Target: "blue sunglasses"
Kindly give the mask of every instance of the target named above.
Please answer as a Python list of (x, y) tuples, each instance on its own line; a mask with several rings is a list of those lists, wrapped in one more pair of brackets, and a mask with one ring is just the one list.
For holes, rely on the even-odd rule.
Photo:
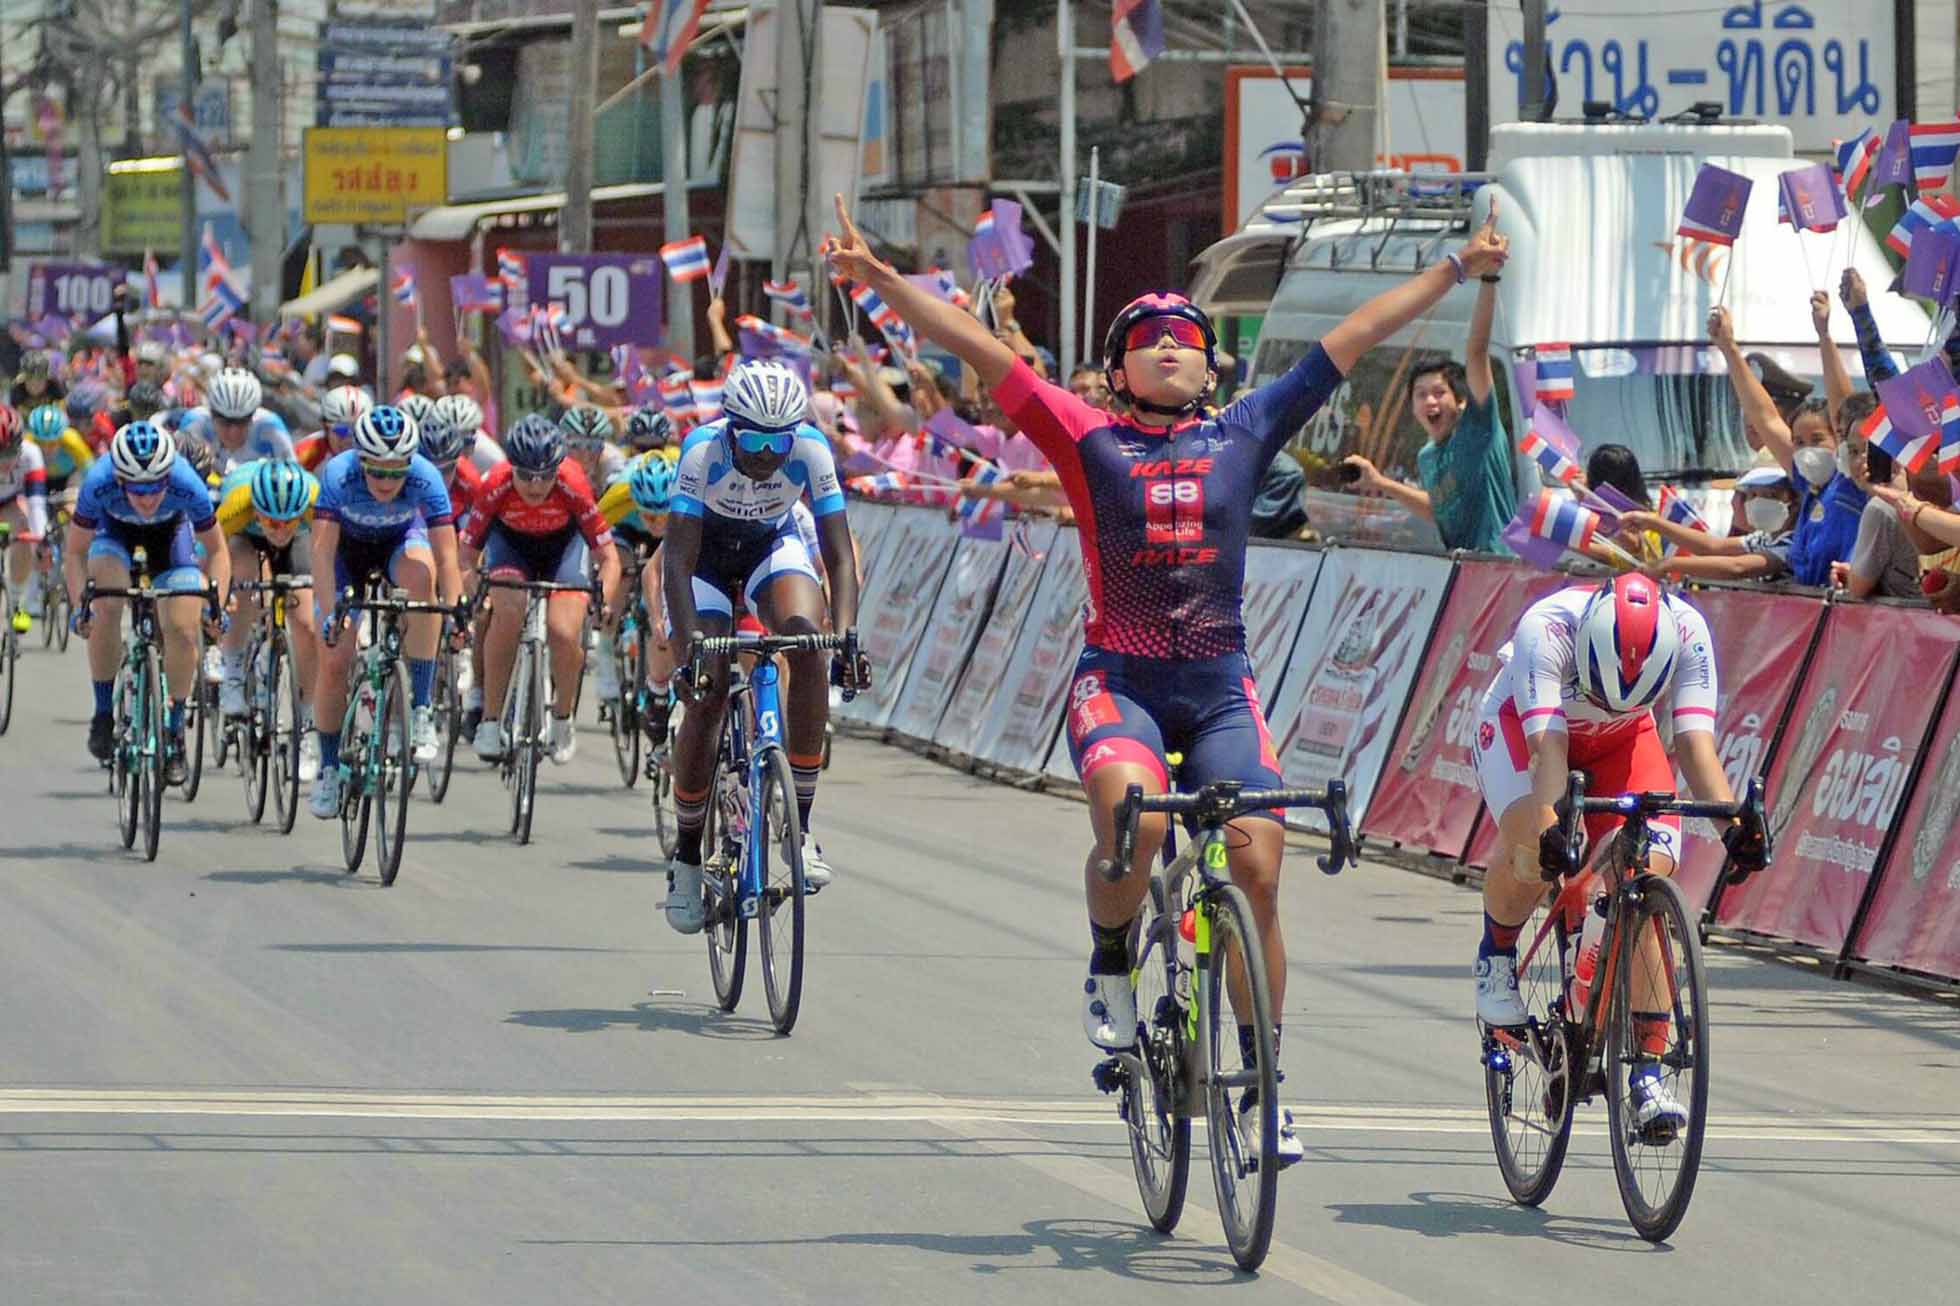
[(781, 430), (764, 430), (737, 428), (734, 432), (736, 445), (743, 453), (760, 454), (787, 455), (793, 448), (796, 433), (793, 429)]

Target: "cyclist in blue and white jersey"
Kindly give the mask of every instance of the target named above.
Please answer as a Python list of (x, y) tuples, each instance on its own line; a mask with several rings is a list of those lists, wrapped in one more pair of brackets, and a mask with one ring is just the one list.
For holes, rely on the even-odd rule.
[(241, 368), (227, 368), (220, 371), (209, 384), (205, 405), (187, 411), (178, 426), (179, 432), (206, 440), (216, 457), (220, 476), (238, 464), (256, 459), (290, 459), (295, 457), (294, 445), (284, 419), (262, 407), (263, 389), (258, 377)]
[[(746, 604), (769, 630), (781, 634), (819, 634), (824, 630), (823, 591), (790, 509), (807, 494), (817, 521), (820, 549), (832, 580), (830, 608), (833, 629), (853, 636), (853, 648), (839, 659), (838, 673), (849, 688), (868, 684), (868, 670), (853, 652), (858, 595), (856, 564), (841, 488), (827, 440), (805, 420), (809, 401), (801, 376), (778, 360), (756, 360), (736, 366), (725, 385), (724, 418), (693, 431), (683, 447), (662, 548), (662, 587), (677, 654), (698, 637), (726, 634), (739, 604)], [(717, 666), (706, 693), (695, 699), (679, 730), (673, 758), (678, 835), (669, 871), (668, 923), (682, 934), (702, 929), (701, 871), (702, 835), (727, 681)], [(809, 815), (821, 767), (829, 689), (822, 654), (791, 654), (786, 748), (803, 823), (805, 879), (819, 888), (831, 878), (809, 835)]]

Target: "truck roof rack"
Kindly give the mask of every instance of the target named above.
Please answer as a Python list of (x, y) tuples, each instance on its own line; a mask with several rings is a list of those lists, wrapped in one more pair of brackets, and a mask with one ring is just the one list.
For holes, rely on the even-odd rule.
[[(1246, 224), (1248, 229), (1266, 226), (1293, 236), (1296, 246), (1311, 237), (1316, 222), (1363, 223), (1365, 230), (1344, 232), (1358, 242), (1373, 241), (1369, 264), (1379, 269), (1384, 252), (1396, 237), (1429, 238), (1429, 244), (1418, 250), (1414, 259), (1418, 267), (1426, 262), (1435, 245), (1451, 234), (1469, 231), (1475, 192), (1495, 177), (1490, 173), (1410, 173), (1398, 170), (1315, 174), (1296, 180), (1262, 204), (1259, 213)], [(1335, 265), (1346, 260), (1330, 252)]]

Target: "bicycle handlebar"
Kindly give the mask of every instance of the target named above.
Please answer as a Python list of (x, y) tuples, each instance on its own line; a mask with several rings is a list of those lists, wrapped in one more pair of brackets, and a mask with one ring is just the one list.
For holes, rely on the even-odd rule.
[(1346, 783), (1331, 779), (1324, 790), (1297, 788), (1248, 790), (1238, 781), (1222, 780), (1209, 783), (1194, 793), (1145, 795), (1140, 785), (1130, 785), (1115, 812), (1117, 844), (1115, 857), (1099, 865), (1098, 870), (1105, 880), (1116, 882), (1128, 871), (1134, 854), (1136, 826), (1141, 814), (1160, 812), (1178, 816), (1195, 815), (1201, 827), (1215, 827), (1251, 812), (1287, 808), (1314, 807), (1323, 812), (1329, 823), (1330, 852), (1315, 859), (1320, 870), (1329, 875), (1338, 874), (1345, 866), (1359, 863), (1347, 811)]
[(312, 577), (299, 577), (287, 575), (279, 575), (267, 579), (233, 581), (232, 588), (234, 593), (256, 593), (267, 592), (285, 594), (298, 589), (310, 589), (314, 587)]
[(1763, 837), (1766, 861), (1772, 849), (1766, 816), (1765, 783), (1760, 776), (1750, 778), (1743, 799), (1727, 803), (1684, 799), (1666, 791), (1649, 791), (1597, 798), (1587, 798), (1585, 773), (1574, 769), (1568, 773), (1567, 791), (1562, 804), (1561, 829), (1565, 868), (1561, 870), (1541, 867), (1541, 874), (1548, 882), (1577, 872), (1582, 863), (1584, 833), (1582, 820), (1586, 814), (1616, 815), (1625, 818), (1676, 815), (1709, 819), (1738, 819), (1746, 835)]
[(347, 622), (358, 612), (364, 610), (389, 612), (401, 615), (428, 614), (454, 618), (460, 623), (468, 620), (469, 604), (465, 601), (452, 605), (435, 602), (409, 599), (405, 590), (398, 587), (384, 593), (363, 593), (348, 585), (340, 591), (321, 638), (330, 647), (334, 646)]
[[(841, 651), (849, 658), (858, 657), (858, 642), (854, 631), (844, 633), (789, 635), (739, 633), (727, 636), (697, 636), (690, 640), (687, 673), (690, 682), (705, 689), (713, 683), (702, 664), (707, 658), (751, 654), (764, 658), (787, 652)], [(844, 687), (843, 700), (850, 701), (856, 696), (856, 688)], [(837, 683), (834, 673), (831, 683)]]

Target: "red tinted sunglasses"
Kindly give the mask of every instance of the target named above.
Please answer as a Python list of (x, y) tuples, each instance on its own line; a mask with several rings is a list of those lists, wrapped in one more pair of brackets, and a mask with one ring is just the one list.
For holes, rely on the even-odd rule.
[(1206, 348), (1205, 332), (1197, 323), (1181, 316), (1160, 316), (1142, 319), (1131, 326), (1125, 336), (1124, 345), (1125, 351), (1154, 348), (1167, 332), (1179, 346), (1201, 350)]

